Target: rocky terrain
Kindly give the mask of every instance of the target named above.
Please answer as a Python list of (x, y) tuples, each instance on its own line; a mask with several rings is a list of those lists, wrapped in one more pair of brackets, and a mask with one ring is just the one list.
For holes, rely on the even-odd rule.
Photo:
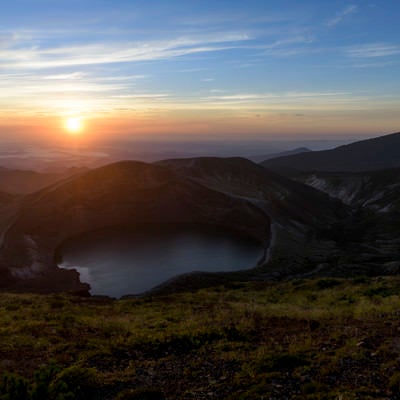
[(400, 206), (399, 200), (400, 188), (400, 168), (375, 171), (355, 173), (343, 172), (326, 172), (300, 173), (294, 176), (295, 179), (326, 193), (332, 197), (337, 198), (345, 203), (354, 207), (360, 207), (367, 208), (382, 213), (399, 210)]
[(377, 273), (400, 273), (400, 240), (397, 233), (400, 225), (400, 169), (384, 170), (354, 173), (350, 172), (327, 172), (299, 173), (292, 175), (292, 177), (328, 194), (332, 197), (339, 199), (352, 208), (351, 217), (338, 223), (331, 233), (336, 230), (332, 237), (338, 245), (346, 261), (334, 267), (327, 262), (323, 264), (314, 273), (320, 273), (327, 268), (330, 275), (335, 275), (346, 269), (355, 273), (365, 272), (366, 268)]

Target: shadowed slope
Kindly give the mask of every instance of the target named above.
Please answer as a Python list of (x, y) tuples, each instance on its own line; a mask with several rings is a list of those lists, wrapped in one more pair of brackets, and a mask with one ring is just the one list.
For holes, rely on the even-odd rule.
[(381, 212), (387, 212), (396, 210), (400, 211), (400, 168), (356, 173), (336, 172), (318, 172), (299, 174), (296, 179), (341, 200), (345, 203), (354, 206), (358, 206)]
[(183, 176), (189, 177), (205, 186), (249, 201), (268, 215), (271, 220), (272, 235), (267, 268), (260, 272), (259, 277), (267, 278), (285, 276), (304, 272), (326, 259), (337, 253), (336, 244), (330, 240), (326, 241), (322, 237), (322, 232), (328, 229), (339, 220), (349, 215), (349, 210), (339, 201), (333, 199), (321, 192), (302, 184), (278, 175), (246, 159), (240, 158), (208, 158), (168, 160), (159, 163), (175, 171)]
[(0, 167), (0, 191), (6, 192), (8, 193), (22, 195), (35, 192), (63, 179), (78, 173), (82, 172), (82, 169), (74, 168), (69, 169), (62, 173), (43, 173), (27, 170), (10, 169), (2, 167)]
[(292, 171), (366, 171), (398, 167), (400, 166), (400, 133), (392, 134), (344, 145), (331, 150), (309, 152), (267, 160), (261, 163), (265, 167), (281, 172)]
[(274, 220), (287, 224), (291, 222), (300, 223), (308, 226), (317, 227), (333, 221), (344, 212), (344, 208), (338, 203), (319, 191), (270, 171), (244, 158), (226, 158), (203, 157), (192, 159), (165, 160), (158, 163), (171, 169), (184, 176), (189, 177), (210, 188), (251, 200), (260, 207), (263, 202), (263, 207)]

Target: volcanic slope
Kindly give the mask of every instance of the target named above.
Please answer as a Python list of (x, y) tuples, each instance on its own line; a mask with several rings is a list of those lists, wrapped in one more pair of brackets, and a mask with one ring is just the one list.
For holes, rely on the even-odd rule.
[[(339, 199), (353, 208), (353, 216), (347, 223), (347, 227), (342, 227), (338, 233), (342, 242), (348, 242), (348, 246), (359, 249), (360, 259), (379, 260), (384, 270), (400, 273), (400, 261), (398, 256), (400, 247), (400, 240), (398, 236), (398, 231), (400, 224), (400, 168), (392, 169), (354, 173), (336, 172), (318, 172), (297, 174), (297, 179), (334, 197)], [(354, 242), (359, 242), (356, 246)]]
[(4, 286), (12, 286), (44, 291), (86, 289), (77, 282), (77, 276), (72, 272), (58, 269), (55, 262), (55, 255), (58, 247), (67, 239), (85, 232), (117, 226), (136, 227), (141, 224), (207, 224), (234, 230), (255, 238), (267, 247), (269, 238), (270, 222), (269, 217), (260, 209), (247, 200), (208, 188), (190, 179), (181, 176), (163, 167), (140, 162), (128, 161), (113, 164), (84, 173), (25, 197), (11, 227), (5, 233), (1, 253), (1, 267), (7, 279), (2, 280)]
[(332, 197), (338, 198), (345, 203), (354, 207), (363, 207), (383, 213), (397, 210), (400, 211), (400, 168), (356, 173), (336, 172), (318, 172), (297, 174), (296, 179), (304, 183), (328, 194)]
[(5, 233), (0, 257), (0, 265), (8, 279), (3, 279), (4, 285), (43, 291), (66, 290), (84, 290), (73, 271), (67, 271), (57, 268), (55, 257), (58, 249), (64, 241), (83, 233), (118, 226), (130, 228), (146, 224), (171, 224), (212, 225), (235, 231), (254, 238), (270, 249), (265, 256), (264, 265), (248, 274), (260, 278), (286, 276), (307, 270), (337, 250), (333, 241), (320, 240), (320, 232), (328, 229), (339, 220), (348, 216), (347, 206), (325, 194), (303, 184), (280, 176), (246, 159), (238, 158), (198, 158), (165, 161), (153, 164), (131, 161), (120, 162), (93, 170), (60, 182), (24, 198), (12, 225)]
[(84, 168), (71, 168), (66, 170), (62, 173), (46, 173), (27, 170), (11, 169), (3, 167), (0, 167), (0, 191), (16, 195), (23, 195), (35, 192), (61, 180), (69, 177), (82, 171)]
[(174, 171), (182, 176), (187, 177), (211, 189), (226, 193), (236, 197), (248, 199), (254, 204), (265, 210), (274, 221), (287, 225), (298, 226), (303, 223), (305, 227), (317, 227), (336, 220), (338, 215), (342, 215), (344, 210), (339, 203), (331, 200), (324, 194), (305, 185), (279, 175), (260, 166), (244, 158), (233, 158), (201, 157), (199, 158), (166, 160), (156, 163)]
[(264, 271), (266, 277), (277, 277), (300, 273), (311, 268), (327, 258), (337, 254), (336, 244), (330, 240), (326, 241), (320, 233), (327, 231), (332, 226), (349, 216), (349, 209), (339, 201), (333, 199), (321, 192), (267, 170), (261, 166), (243, 158), (224, 158), (202, 157), (203, 158), (167, 160), (162, 161), (156, 164), (168, 167), (182, 176), (188, 177), (211, 189), (220, 191), (233, 196), (246, 199), (259, 208), (268, 215), (272, 223), (271, 229), (272, 235), (271, 245), (269, 253), (269, 267)]
[(330, 150), (309, 152), (276, 158), (260, 163), (267, 168), (280, 172), (289, 173), (295, 171), (349, 171), (353, 172), (362, 171), (368, 171), (400, 167), (400, 132), (378, 137), (371, 139), (359, 141)]

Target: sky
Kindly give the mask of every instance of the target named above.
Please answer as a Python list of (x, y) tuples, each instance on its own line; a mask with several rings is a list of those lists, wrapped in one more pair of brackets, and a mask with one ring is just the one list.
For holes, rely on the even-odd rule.
[(396, 0), (355, 1), (287, 0), (210, 1), (70, 0), (4, 0), (0, 15), (0, 140), (21, 137), (57, 137), (68, 134), (65, 128), (67, 118), (78, 118), (84, 125), (81, 135), (101, 137), (184, 139), (199, 138), (238, 139), (282, 139), (366, 137), (399, 131), (400, 123), (400, 2)]

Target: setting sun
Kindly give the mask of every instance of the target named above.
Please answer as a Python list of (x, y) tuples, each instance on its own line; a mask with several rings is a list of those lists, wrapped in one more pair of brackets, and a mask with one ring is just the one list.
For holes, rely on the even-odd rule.
[(76, 134), (81, 132), (83, 128), (83, 123), (81, 119), (82, 118), (76, 117), (70, 117), (72, 118), (68, 118), (65, 122), (65, 127), (68, 132), (72, 134)]

